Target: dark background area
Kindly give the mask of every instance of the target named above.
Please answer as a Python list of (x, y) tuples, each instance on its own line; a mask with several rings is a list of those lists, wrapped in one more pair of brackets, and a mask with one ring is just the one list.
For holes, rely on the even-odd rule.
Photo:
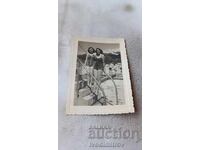
[[(114, 52), (118, 55), (115, 55), (110, 53), (106, 53), (104, 54), (105, 58), (105, 63), (107, 64), (114, 63), (112, 64), (121, 63), (121, 56), (120, 52)], [(86, 56), (86, 54), (81, 54), (83, 55), (78, 55), (78, 57), (82, 60), (80, 61), (85, 62)]]

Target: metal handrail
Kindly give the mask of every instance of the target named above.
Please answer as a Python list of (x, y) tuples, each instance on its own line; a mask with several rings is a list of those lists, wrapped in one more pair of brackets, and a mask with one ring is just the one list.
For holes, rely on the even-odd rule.
[[(103, 70), (104, 74), (110, 78), (113, 84), (115, 89), (116, 101), (116, 105), (118, 105), (119, 104), (118, 95), (117, 87), (112, 77), (105, 72), (103, 68)], [(88, 53), (82, 48), (79, 44), (79, 48), (86, 53)]]
[[(84, 68), (88, 74), (90, 74), (93, 79), (94, 79), (98, 86), (101, 91), (102, 91), (103, 97), (105, 97), (105, 99), (106, 99), (105, 93), (104, 91), (95, 77), (87, 70), (85, 65), (81, 62), (81, 61), (77, 56), (77, 59), (79, 62)], [(105, 104), (106, 103), (108, 102), (105, 100)]]
[(119, 104), (118, 95), (117, 87), (112, 77), (109, 75), (103, 70), (104, 74), (106, 74), (111, 80), (113, 84), (115, 89), (116, 101), (116, 105), (118, 105)]

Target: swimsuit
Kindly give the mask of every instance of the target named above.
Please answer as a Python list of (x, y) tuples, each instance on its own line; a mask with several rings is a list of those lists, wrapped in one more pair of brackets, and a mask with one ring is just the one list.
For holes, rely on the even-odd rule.
[(99, 54), (101, 55), (95, 57), (95, 64), (94, 69), (99, 70), (103, 70), (104, 66), (103, 68), (103, 55)]
[(94, 64), (94, 55), (92, 54), (88, 54), (87, 62), (86, 65), (90, 67), (92, 67)]

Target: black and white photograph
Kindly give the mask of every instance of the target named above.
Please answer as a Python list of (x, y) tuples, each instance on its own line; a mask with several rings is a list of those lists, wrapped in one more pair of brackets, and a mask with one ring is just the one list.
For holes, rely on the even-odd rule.
[(75, 91), (74, 101), (74, 105), (87, 106), (92, 106), (115, 105), (121, 105), (125, 104), (123, 86), (123, 76), (122, 71), (121, 56), (119, 48), (119, 44), (106, 44), (98, 43), (82, 42), (78, 42), (78, 50), (76, 70)]
[[(74, 73), (72, 76), (72, 81), (73, 87), (69, 94), (73, 94), (71, 98), (72, 100), (71, 107), (78, 108), (82, 109), (81, 106), (88, 106), (87, 109), (94, 107), (99, 109), (109, 107), (113, 108), (113, 106), (126, 106), (128, 105), (134, 109), (133, 102), (132, 94), (130, 85), (130, 81), (126, 56), (125, 48), (124, 44), (125, 44), (123, 39), (81, 39), (76, 41), (74, 48), (72, 52), (76, 53), (73, 60), (76, 63), (72, 66)], [(129, 86), (129, 90), (125, 89)], [(112, 112), (115, 113), (115, 111)]]

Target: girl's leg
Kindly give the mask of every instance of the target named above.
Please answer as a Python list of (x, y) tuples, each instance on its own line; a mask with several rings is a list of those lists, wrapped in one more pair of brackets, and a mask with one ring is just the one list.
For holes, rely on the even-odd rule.
[[(97, 80), (99, 84), (101, 84), (102, 70), (97, 70)], [(98, 85), (96, 90), (97, 96), (99, 93), (99, 88)]]
[[(90, 77), (89, 72), (88, 74), (89, 70), (89, 66), (86, 66), (86, 71), (87, 69), (86, 73), (87, 77), (86, 76), (87, 82), (88, 86), (89, 84)], [(87, 72), (87, 71), (88, 71), (88, 72)]]
[(91, 73), (91, 75), (92, 75), (90, 80), (91, 84), (92, 87), (94, 83), (94, 80), (92, 76), (94, 76), (94, 71), (93, 67), (90, 67), (91, 71), (90, 69)]
[(91, 86), (91, 70), (89, 66), (88, 68), (88, 73), (89, 71), (88, 76), (88, 85)]
[(88, 67), (88, 73), (89, 71), (88, 76), (88, 85), (91, 86), (92, 77), (91, 74), (93, 74), (92, 69), (92, 67)]
[[(98, 80), (97, 77), (97, 72), (98, 72), (95, 68), (94, 70), (94, 76), (96, 80)], [(98, 86), (95, 80), (94, 85), (94, 89), (95, 93)]]
[(97, 75), (97, 79), (100, 84), (101, 82), (102, 74), (102, 70), (98, 70)]

